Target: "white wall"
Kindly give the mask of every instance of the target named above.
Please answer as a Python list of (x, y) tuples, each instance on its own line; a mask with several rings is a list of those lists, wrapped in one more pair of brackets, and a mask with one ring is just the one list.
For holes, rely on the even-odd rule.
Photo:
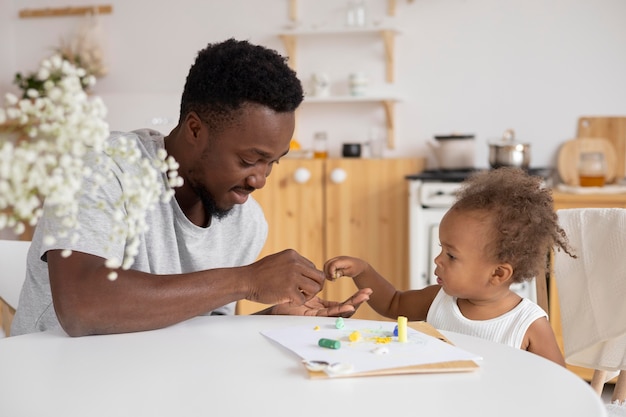
[[(366, 71), (373, 91), (391, 91), (403, 97), (396, 110), (397, 147), (386, 156), (427, 156), (433, 161), (424, 141), (439, 133), (474, 133), (477, 138), (477, 166), (487, 166), (487, 141), (499, 137), (505, 129), (514, 128), (519, 139), (531, 143), (533, 166), (553, 165), (560, 143), (575, 136), (577, 117), (584, 115), (626, 115), (626, 0), (397, 0), (397, 17), (386, 17), (386, 0), (367, 0), (369, 21), (395, 25), (401, 32), (396, 41), (396, 81), (392, 86), (384, 81), (383, 46), (376, 36), (347, 36), (340, 38), (308, 37), (299, 39), (298, 72), (306, 88), (312, 72), (325, 71), (331, 76), (335, 93), (345, 92), (349, 72)], [(226, 1), (180, 0), (168, 4), (146, 0), (110, 0), (114, 14), (100, 17), (110, 74), (99, 81), (96, 90), (107, 102), (112, 129), (128, 129), (151, 126), (153, 117), (166, 121), (156, 127), (167, 132), (177, 121), (179, 97), (187, 71), (197, 51), (209, 43), (231, 37), (249, 39), (286, 53), (277, 34), (288, 26), (288, 0), (232, 0)], [(67, 7), (67, 0), (0, 0), (0, 93), (9, 90), (14, 72), (34, 70), (39, 60), (81, 21), (77, 17), (18, 19), (17, 12), (24, 7)], [(316, 130), (327, 130), (331, 141), (331, 156), (339, 156), (341, 142), (365, 141), (370, 126), (382, 126), (385, 114), (377, 104), (305, 104), (299, 112), (298, 138), (307, 146)], [(298, 0), (301, 28), (343, 26), (346, 0)], [(73, 0), (71, 6), (105, 3)]]

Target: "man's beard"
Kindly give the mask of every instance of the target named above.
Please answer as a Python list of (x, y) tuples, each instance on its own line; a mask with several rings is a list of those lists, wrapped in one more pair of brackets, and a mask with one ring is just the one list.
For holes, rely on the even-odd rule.
[(220, 209), (212, 195), (203, 187), (199, 187), (194, 189), (200, 198), (203, 205), (204, 210), (208, 220), (215, 217), (218, 221), (226, 217), (232, 213), (232, 207), (228, 209)]

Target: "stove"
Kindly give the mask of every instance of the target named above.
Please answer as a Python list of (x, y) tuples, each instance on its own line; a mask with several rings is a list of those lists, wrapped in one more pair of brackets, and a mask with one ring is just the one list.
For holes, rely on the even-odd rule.
[[(456, 192), (461, 186), (461, 182), (480, 169), (468, 169), (466, 170), (427, 170), (404, 177), (409, 181), (409, 231), (410, 287), (416, 290), (436, 283), (434, 258), (439, 254), (439, 224), (444, 215), (454, 202), (456, 198)], [(536, 302), (536, 289), (534, 280), (518, 284), (512, 284), (511, 289), (522, 296)], [(528, 172), (532, 175), (541, 176), (547, 184), (551, 183), (554, 170), (550, 168), (529, 168)]]
[[(451, 170), (426, 170), (419, 173), (407, 175), (405, 178), (408, 180), (421, 180), (427, 182), (433, 181), (442, 182), (462, 182), (473, 173), (488, 170), (486, 169), (473, 168), (475, 169)], [(546, 180), (550, 180), (554, 174), (554, 170), (551, 168), (528, 168), (526, 171), (531, 175), (543, 177)]]

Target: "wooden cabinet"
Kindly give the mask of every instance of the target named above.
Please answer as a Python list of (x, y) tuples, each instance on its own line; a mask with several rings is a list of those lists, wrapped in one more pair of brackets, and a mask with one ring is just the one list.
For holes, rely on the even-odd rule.
[[(553, 191), (554, 210), (576, 208), (626, 208), (626, 194), (572, 194)], [(549, 283), (549, 309), (550, 321), (562, 351), (563, 351), (562, 331), (560, 309), (556, 280), (553, 275)], [(593, 370), (575, 366), (568, 365), (568, 368), (584, 379), (590, 381), (593, 374)]]
[[(265, 187), (252, 195), (262, 205), (269, 225), (269, 236), (261, 257), (292, 247), (321, 268), (326, 260), (336, 255), (347, 255), (364, 258), (399, 289), (408, 289), (408, 186), (405, 175), (421, 171), (424, 167), (424, 159), (345, 159), (284, 159), (274, 169)], [(327, 282), (321, 296), (330, 300), (343, 300), (348, 298), (356, 291), (356, 287), (348, 277), (334, 282)], [(238, 314), (249, 314), (266, 306), (243, 301), (238, 304)], [(379, 320), (384, 319), (364, 304), (354, 317)], [(310, 176), (307, 182), (299, 183), (295, 178), (308, 171)]]

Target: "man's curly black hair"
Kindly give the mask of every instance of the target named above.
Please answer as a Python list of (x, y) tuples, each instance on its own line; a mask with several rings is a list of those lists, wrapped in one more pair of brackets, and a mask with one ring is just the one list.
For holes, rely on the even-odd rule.
[(218, 130), (234, 120), (238, 110), (245, 104), (254, 103), (268, 107), (277, 112), (291, 112), (296, 110), (303, 100), (303, 91), (301, 83), (296, 74), (287, 64), (287, 58), (268, 48), (232, 38), (222, 42), (209, 44), (198, 53), (195, 63), (191, 66), (182, 95), (179, 122), (182, 122), (189, 112), (195, 111), (212, 130)]
[(456, 195), (457, 199), (451, 210), (472, 211), (476, 210), (483, 211), (493, 228), (491, 236), (492, 240), (487, 249), (491, 258), (499, 262), (506, 262), (513, 266), (513, 282), (523, 282), (545, 272), (550, 249), (562, 250), (571, 256), (576, 257), (571, 251), (565, 231), (558, 225), (558, 217), (554, 210), (551, 190), (542, 185), (542, 177), (528, 175), (523, 169), (503, 167), (494, 170), (480, 171), (469, 177)]

